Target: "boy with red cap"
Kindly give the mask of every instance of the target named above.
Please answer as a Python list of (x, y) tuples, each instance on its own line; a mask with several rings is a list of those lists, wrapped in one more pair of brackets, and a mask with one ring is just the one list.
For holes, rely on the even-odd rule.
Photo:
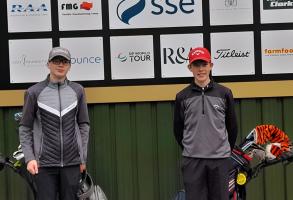
[(189, 61), (188, 68), (192, 73), (194, 77), (192, 83), (176, 95), (174, 114), (174, 134), (177, 141), (183, 150), (182, 155), (182, 171), (184, 184), (186, 193), (186, 200), (229, 200), (228, 185), (228, 173), (230, 162), (229, 158), (237, 137), (237, 124), (233, 96), (231, 90), (221, 85), (214, 82), (211, 77), (211, 72), (213, 65), (210, 53), (206, 48), (199, 47), (192, 49), (189, 53)]

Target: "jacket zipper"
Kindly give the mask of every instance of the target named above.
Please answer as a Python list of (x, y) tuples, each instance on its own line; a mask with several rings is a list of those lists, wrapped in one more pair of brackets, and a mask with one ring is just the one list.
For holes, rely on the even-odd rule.
[(64, 164), (63, 161), (63, 142), (62, 127), (62, 117), (61, 113), (62, 109), (61, 102), (60, 87), (60, 83), (58, 83), (58, 90), (59, 102), (60, 118), (60, 140), (61, 156), (61, 166), (62, 168)]
[(204, 105), (204, 88), (202, 88), (202, 114), (204, 115), (205, 114)]

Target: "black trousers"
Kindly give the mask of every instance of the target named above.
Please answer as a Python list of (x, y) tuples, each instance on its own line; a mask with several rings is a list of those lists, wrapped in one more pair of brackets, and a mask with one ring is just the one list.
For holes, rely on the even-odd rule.
[(182, 166), (183, 180), (185, 188), (186, 194), (186, 200), (228, 200), (229, 198), (228, 183), (229, 171), (231, 163), (229, 158), (213, 159), (205, 159), (197, 158), (183, 157), (182, 162)]
[(79, 186), (80, 177), (81, 177), (79, 164), (74, 166), (62, 167), (40, 167), (37, 175), (35, 175), (35, 179), (37, 190), (37, 200), (56, 200), (59, 195), (59, 200), (77, 200), (77, 194)]

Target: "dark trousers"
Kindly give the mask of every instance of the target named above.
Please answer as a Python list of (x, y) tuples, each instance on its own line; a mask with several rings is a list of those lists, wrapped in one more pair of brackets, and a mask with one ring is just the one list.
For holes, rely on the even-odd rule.
[(205, 159), (195, 158), (183, 157), (182, 162), (182, 166), (183, 180), (185, 188), (186, 194), (186, 200), (229, 200), (228, 183), (228, 176), (230, 165), (230, 158), (214, 159)]
[(77, 199), (77, 194), (79, 186), (80, 176), (81, 177), (79, 164), (74, 166), (62, 167), (39, 167), (39, 174), (35, 175), (35, 179), (37, 190), (37, 200), (56, 200), (59, 195), (59, 200), (73, 200)]

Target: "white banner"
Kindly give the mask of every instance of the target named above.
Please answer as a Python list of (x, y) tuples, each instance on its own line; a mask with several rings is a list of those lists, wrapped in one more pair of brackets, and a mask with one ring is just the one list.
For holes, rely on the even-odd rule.
[(161, 35), (160, 39), (161, 45), (161, 70), (162, 78), (177, 77), (189, 77), (193, 74), (188, 70), (187, 66), (189, 62), (188, 61), (188, 54), (191, 48), (199, 47), (203, 47), (203, 33), (198, 33), (196, 34), (183, 34), (165, 35)]
[(33, 32), (50, 31), (52, 30), (51, 25), (51, 9), (50, 0), (40, 0), (7, 0), (7, 8), (8, 28), (8, 32)]
[(118, 29), (141, 28), (166, 27), (173, 27), (196, 26), (202, 26), (202, 0), (160, 0), (114, 0), (109, 1), (109, 13), (110, 29)]
[(293, 73), (293, 69), (292, 65), (293, 61), (293, 30), (281, 30), (277, 31), (262, 31), (261, 33), (262, 55), (262, 73), (265, 74), (274, 74)]
[(212, 72), (214, 76), (237, 75), (251, 75), (255, 74), (254, 46), (254, 32), (226, 32), (224, 33), (211, 33), (211, 47), (212, 61), (214, 65)]
[(9, 47), (10, 79), (10, 83), (23, 83), (38, 82), (44, 80), (49, 72), (47, 66), (48, 56), (50, 51), (52, 47), (52, 39), (27, 39), (25, 40), (9, 40)]
[(210, 0), (210, 24), (213, 25), (227, 25), (248, 24), (253, 24), (253, 0), (220, 0), (222, 1), (216, 0)]
[(101, 4), (101, 0), (95, 0), (87, 1), (77, 0), (68, 2), (67, 0), (59, 0), (58, 2), (59, 26), (59, 30), (63, 31), (72, 30), (97, 30), (102, 29), (102, 21)]
[(144, 36), (119, 36), (110, 38), (111, 54), (111, 65), (112, 79), (137, 79), (150, 78), (154, 78), (154, 68), (153, 41), (153, 37), (149, 35)]
[(293, 22), (293, 0), (260, 0), (260, 7), (261, 19), (261, 23), (265, 24), (266, 23), (288, 23)]
[(60, 45), (66, 48), (68, 48), (71, 53), (71, 68), (68, 74), (68, 79), (74, 81), (97, 80), (104, 80), (104, 67), (103, 44), (103, 37), (85, 37), (83, 38), (60, 38)]

